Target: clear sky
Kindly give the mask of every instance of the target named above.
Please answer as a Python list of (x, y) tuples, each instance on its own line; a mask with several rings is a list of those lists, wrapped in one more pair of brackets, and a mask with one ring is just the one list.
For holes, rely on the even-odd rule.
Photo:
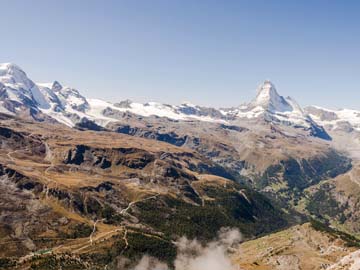
[(251, 99), (255, 94), (256, 86), (265, 79), (272, 79), (281, 95), (292, 96), (302, 105), (315, 104), (320, 106), (360, 108), (360, 1), (330, 1), (310, 0), (306, 1), (208, 0), (132, 0), (126, 1), (56, 0), (1, 0), (0, 17), (0, 62), (14, 62), (24, 69), (30, 78), (39, 82), (58, 80), (62, 83), (79, 89), (85, 96), (117, 101), (129, 98), (135, 101), (157, 101), (176, 104), (187, 101), (197, 104), (220, 107), (237, 105)]

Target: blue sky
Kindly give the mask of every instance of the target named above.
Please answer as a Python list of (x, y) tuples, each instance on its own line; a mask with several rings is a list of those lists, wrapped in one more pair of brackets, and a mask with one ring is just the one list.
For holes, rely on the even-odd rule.
[(84, 95), (114, 101), (126, 99), (143, 102), (151, 100), (177, 104), (186, 101), (202, 105), (209, 105), (218, 107), (235, 106), (251, 99), (255, 94), (256, 85), (265, 79), (272, 79), (281, 95), (292, 96), (302, 105), (313, 104), (335, 108), (339, 107), (360, 108), (360, 1), (304, 1), (287, 1), (173, 0), (91, 1), (19, 0), (1, 0), (1, 23), (0, 62), (13, 62), (22, 67), (33, 80), (43, 82), (56, 80), (79, 89)]

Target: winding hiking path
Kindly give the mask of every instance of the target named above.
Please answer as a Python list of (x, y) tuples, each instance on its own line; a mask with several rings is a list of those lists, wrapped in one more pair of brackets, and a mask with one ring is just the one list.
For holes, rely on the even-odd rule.
[(95, 234), (96, 230), (96, 224), (99, 222), (101, 222), (105, 220), (106, 219), (99, 220), (99, 219), (95, 221), (93, 225), (93, 230), (89, 237), (89, 241), (92, 246), (93, 244), (93, 235)]
[(161, 194), (159, 193), (157, 194), (152, 196), (139, 200), (128, 203), (130, 204), (127, 206), (128, 207), (120, 211), (121, 216), (122, 215), (126, 215), (128, 210), (135, 204), (141, 202), (143, 202), (157, 197)]
[(127, 226), (123, 226), (124, 234), (123, 239), (125, 243), (125, 246), (121, 253), (122, 254), (124, 253), (127, 248), (128, 248), (129, 244), (127, 237), (128, 231), (126, 227)]

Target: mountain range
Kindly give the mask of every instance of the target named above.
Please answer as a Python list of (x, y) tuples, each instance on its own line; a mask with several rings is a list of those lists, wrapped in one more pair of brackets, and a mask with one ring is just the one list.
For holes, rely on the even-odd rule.
[(293, 98), (279, 95), (273, 83), (265, 80), (257, 89), (257, 95), (250, 103), (233, 108), (227, 108), (219, 109), (194, 105), (185, 103), (178, 106), (151, 102), (143, 104), (132, 102), (128, 100), (112, 103), (97, 99), (86, 98), (76, 89), (67, 86), (63, 86), (57, 81), (50, 83), (34, 83), (21, 68), (14, 64), (6, 63), (0, 65), (1, 111), (12, 114), (27, 114), (40, 119), (42, 114), (68, 126), (72, 127), (84, 121), (91, 121), (95, 124), (105, 128), (109, 123), (118, 121), (125, 112), (146, 117), (152, 116), (165, 117), (176, 120), (194, 120), (223, 123), (230, 123), (245, 119), (259, 119), (278, 124), (282, 124), (309, 131), (309, 134), (325, 139), (331, 139), (323, 128), (324, 124), (333, 128), (360, 129), (360, 111), (350, 110), (340, 110), (336, 111), (313, 106), (302, 108)]
[[(63, 85), (57, 81), (50, 83), (35, 83), (17, 64), (0, 63), (0, 211), (0, 269), (150, 269), (165, 269), (188, 270), (190, 262), (217, 254), (227, 268), (215, 270), (231, 270), (239, 268), (248, 270), (319, 269), (355, 269), (359, 263), (360, 229), (360, 111), (344, 109), (332, 110), (315, 106), (301, 107), (293, 98), (281, 96), (272, 82), (266, 80), (258, 86), (255, 98), (246, 104), (231, 108), (212, 108), (190, 104), (172, 105), (150, 102), (143, 104), (126, 100), (113, 103), (85, 97), (76, 89)], [(229, 244), (224, 235), (235, 235)]]

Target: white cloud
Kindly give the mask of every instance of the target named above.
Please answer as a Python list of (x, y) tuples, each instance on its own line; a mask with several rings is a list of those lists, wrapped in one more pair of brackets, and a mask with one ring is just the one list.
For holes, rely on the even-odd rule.
[[(177, 257), (174, 263), (175, 265), (175, 270), (240, 270), (240, 268), (232, 263), (229, 254), (229, 248), (239, 244), (242, 238), (241, 233), (236, 229), (223, 228), (219, 231), (218, 236), (215, 240), (203, 245), (197, 239), (190, 240), (185, 237), (181, 237), (176, 243), (177, 249)], [(168, 266), (149, 256), (145, 255), (136, 266), (136, 267), (131, 270), (169, 270)]]

